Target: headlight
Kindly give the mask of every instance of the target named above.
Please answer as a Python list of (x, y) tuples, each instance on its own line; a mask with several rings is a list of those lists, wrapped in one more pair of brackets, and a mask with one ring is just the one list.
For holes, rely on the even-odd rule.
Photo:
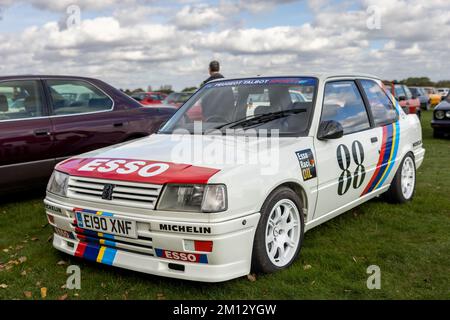
[(219, 185), (167, 185), (165, 188), (157, 207), (158, 210), (173, 211), (202, 212), (208, 213), (225, 211), (227, 208), (227, 194), (225, 185)]
[(450, 118), (450, 111), (447, 111), (446, 113), (446, 117), (449, 118)]
[(441, 110), (439, 110), (435, 112), (435, 115), (436, 119), (442, 120), (442, 118), (443, 120), (445, 116), (445, 112)]
[(69, 175), (60, 172), (55, 170), (52, 175), (48, 183), (47, 187), (47, 191), (51, 193), (53, 193), (60, 196), (66, 196), (67, 187), (68, 183)]

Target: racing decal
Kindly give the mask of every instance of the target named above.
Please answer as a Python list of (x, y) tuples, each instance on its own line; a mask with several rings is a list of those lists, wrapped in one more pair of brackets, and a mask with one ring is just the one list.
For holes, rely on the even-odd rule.
[(299, 162), (302, 173), (303, 180), (306, 181), (314, 178), (317, 176), (315, 162), (313, 154), (311, 150), (312, 149), (304, 149), (306, 150), (298, 151), (297, 150), (296, 155)]
[(178, 225), (163, 224), (159, 224), (159, 229), (162, 231), (167, 231), (183, 233), (187, 233), (206, 234), (211, 234), (211, 227), (192, 226)]
[(384, 127), (383, 128), (383, 133), (382, 144), (379, 158), (376, 169), (370, 180), (368, 184), (364, 190), (361, 195), (362, 196), (375, 190), (382, 186), (392, 169), (395, 164), (396, 157), (398, 152), (400, 137), (399, 121), (395, 123)]
[(61, 214), (62, 212), (61, 208), (48, 204), (45, 204), (45, 209), (52, 212), (53, 213)]
[(54, 233), (62, 237), (75, 240), (75, 237), (72, 232), (67, 231), (56, 227), (53, 227)]
[(173, 183), (184, 183), (203, 184), (207, 183), (210, 178), (221, 170), (204, 167), (200, 167), (187, 164), (182, 164), (166, 162), (161, 162), (145, 160), (102, 158), (72, 158), (59, 164), (56, 169), (74, 176), (78, 176), (103, 179), (124, 181), (150, 183), (160, 184)]
[(233, 80), (228, 80), (217, 82), (210, 83), (205, 85), (204, 88), (209, 89), (209, 88), (226, 87), (230, 87), (248, 85), (246, 86), (256, 85), (254, 86), (263, 85), (274, 85), (281, 84), (296, 85), (313, 86), (317, 85), (317, 79), (313, 78), (300, 78), (291, 77), (287, 78), (257, 78), (253, 79)]
[[(338, 195), (343, 195), (349, 190), (352, 185), (354, 189), (360, 188), (363, 183), (365, 179), (366, 173), (364, 164), (364, 150), (363, 146), (361, 142), (356, 140), (352, 143), (351, 150), (351, 155), (349, 149), (345, 144), (340, 144), (337, 149), (336, 154), (339, 167), (342, 171), (339, 177), (338, 190)], [(356, 165), (357, 165), (355, 170), (353, 173), (349, 170), (351, 163), (352, 158)]]
[(166, 259), (176, 260), (185, 262), (198, 263), (202, 263), (207, 264), (208, 262), (207, 255), (205, 254), (199, 254), (183, 252), (178, 252), (155, 248), (155, 252), (157, 256), (158, 257)]
[(112, 265), (114, 261), (117, 251), (116, 249), (110, 248), (103, 246), (101, 246), (94, 244), (82, 242), (79, 242), (76, 249), (75, 254), (76, 257), (80, 257), (91, 261), (95, 261), (103, 264)]

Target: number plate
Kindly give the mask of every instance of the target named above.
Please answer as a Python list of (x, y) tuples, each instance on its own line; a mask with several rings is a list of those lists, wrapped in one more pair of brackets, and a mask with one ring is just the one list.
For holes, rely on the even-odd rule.
[(89, 213), (82, 211), (76, 211), (76, 218), (78, 228), (86, 229), (99, 232), (127, 237), (132, 238), (138, 238), (137, 233), (136, 222), (134, 221), (123, 219), (119, 219), (114, 217), (110, 214), (107, 215), (102, 213), (98, 214)]

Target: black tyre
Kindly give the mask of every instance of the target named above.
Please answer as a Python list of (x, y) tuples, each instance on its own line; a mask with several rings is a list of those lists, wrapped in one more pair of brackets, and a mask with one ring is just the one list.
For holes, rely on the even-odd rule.
[(439, 131), (435, 129), (433, 131), (433, 137), (436, 138), (442, 138), (443, 136), (442, 132)]
[(271, 193), (265, 202), (261, 210), (261, 217), (256, 231), (253, 248), (252, 261), (252, 269), (259, 272), (270, 273), (289, 267), (295, 260), (298, 255), (303, 242), (304, 230), (304, 220), (302, 210), (302, 203), (300, 198), (292, 189), (285, 187), (280, 187)]
[(393, 203), (404, 203), (411, 200), (414, 196), (416, 183), (416, 171), (415, 162), (413, 157), (411, 153), (408, 153), (404, 158), (401, 163), (396, 173), (389, 189), (384, 195), (387, 201)]

